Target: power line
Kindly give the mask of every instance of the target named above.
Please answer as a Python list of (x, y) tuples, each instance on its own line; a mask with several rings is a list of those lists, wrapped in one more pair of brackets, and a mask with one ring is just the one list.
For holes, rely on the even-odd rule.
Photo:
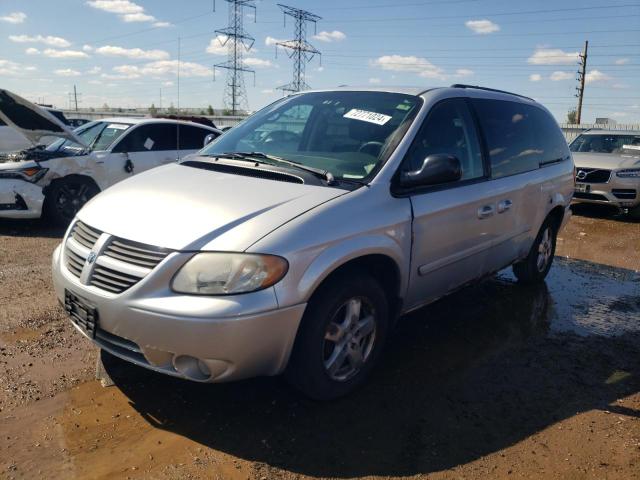
[(214, 81), (216, 68), (227, 69), (227, 75), (223, 98), (223, 105), (235, 115), (241, 110), (248, 110), (248, 102), (244, 80), (244, 73), (253, 73), (255, 82), (255, 71), (247, 67), (243, 59), (243, 48), (248, 51), (253, 46), (255, 39), (245, 31), (243, 26), (244, 8), (253, 8), (255, 13), (256, 7), (253, 0), (226, 0), (229, 5), (229, 24), (227, 28), (216, 30), (217, 40), (228, 49), (228, 61), (214, 65)]
[[(634, 3), (634, 4), (612, 5), (585, 7), (580, 7), (553, 9), (545, 9), (510, 12), (482, 12), (483, 17), (500, 16), (527, 15), (533, 14), (565, 12), (606, 9), (610, 10), (614, 8), (627, 8), (640, 7), (640, 3)], [(347, 22), (375, 22), (380, 21), (384, 22), (401, 21), (408, 21), (442, 19), (460, 19), (461, 15), (456, 15), (425, 16), (421, 17), (416, 16), (408, 17), (365, 18), (348, 19)], [(343, 21), (346, 19), (328, 19), (325, 21), (338, 22)]]
[(285, 27), (287, 15), (295, 19), (295, 39), (276, 43), (276, 56), (278, 46), (282, 47), (289, 51), (288, 56), (294, 60), (293, 65), (293, 79), (290, 83), (276, 88), (287, 92), (297, 92), (310, 88), (305, 79), (306, 64), (313, 59), (315, 55), (320, 55), (320, 51), (306, 40), (306, 28), (307, 22), (313, 23), (315, 28), (316, 22), (322, 18), (310, 12), (281, 4), (278, 4), (284, 14)]

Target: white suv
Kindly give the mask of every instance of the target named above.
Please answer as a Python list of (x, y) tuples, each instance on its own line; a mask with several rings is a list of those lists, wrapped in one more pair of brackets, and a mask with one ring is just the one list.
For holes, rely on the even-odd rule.
[(148, 169), (178, 160), (201, 149), (207, 141), (221, 134), (218, 129), (191, 122), (153, 118), (108, 118), (86, 124), (71, 132), (48, 112), (9, 92), (0, 91), (0, 119), (36, 144), (45, 136), (58, 136), (63, 137), (46, 146), (38, 146), (21, 151), (0, 155), (0, 218), (38, 218), (44, 213), (55, 223), (67, 225), (85, 203), (99, 192), (116, 183)]
[(55, 291), (77, 329), (101, 348), (135, 364), (167, 374), (201, 382), (218, 382), (284, 372), (295, 385), (313, 398), (331, 398), (345, 394), (362, 382), (381, 355), (385, 340), (398, 317), (482, 277), (511, 265), (521, 282), (542, 281), (551, 267), (557, 233), (570, 216), (569, 206), (574, 189), (573, 164), (564, 136), (548, 111), (529, 98), (489, 89), (459, 85), (447, 88), (417, 89), (342, 89), (300, 93), (284, 98), (256, 113), (186, 161), (158, 168), (116, 185), (93, 199), (81, 210), (52, 257)]

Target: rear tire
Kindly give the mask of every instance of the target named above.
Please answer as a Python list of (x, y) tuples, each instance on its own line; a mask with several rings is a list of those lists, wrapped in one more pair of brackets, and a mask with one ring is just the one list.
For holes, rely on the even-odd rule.
[(386, 340), (389, 322), (389, 308), (386, 294), (378, 282), (371, 276), (359, 270), (351, 270), (331, 280), (316, 292), (307, 306), (285, 375), (287, 380), (306, 395), (317, 400), (330, 400), (350, 393), (363, 383), (378, 360)]
[(554, 218), (547, 218), (543, 224), (535, 240), (527, 257), (523, 260), (513, 265), (513, 272), (520, 283), (525, 284), (531, 284), (544, 281), (552, 265), (556, 247), (557, 229), (558, 231), (557, 223)]
[(94, 196), (100, 192), (99, 188), (91, 180), (80, 177), (68, 177), (56, 181), (50, 185), (46, 193), (44, 211), (46, 217), (54, 224), (60, 226), (66, 226), (70, 223), (81, 208)]

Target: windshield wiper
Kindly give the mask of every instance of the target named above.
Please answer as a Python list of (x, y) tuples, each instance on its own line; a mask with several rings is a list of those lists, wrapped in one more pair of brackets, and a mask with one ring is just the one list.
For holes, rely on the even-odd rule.
[[(328, 185), (333, 185), (336, 181), (332, 173), (326, 170), (321, 169), (309, 166), (293, 161), (282, 158), (277, 156), (266, 154), (262, 152), (227, 152), (216, 156), (223, 157), (228, 157), (236, 159), (255, 161), (256, 158), (260, 158), (285, 164), (298, 169), (306, 171), (315, 175), (316, 176), (326, 180)], [(261, 163), (265, 163), (270, 164), (267, 162), (258, 162)]]

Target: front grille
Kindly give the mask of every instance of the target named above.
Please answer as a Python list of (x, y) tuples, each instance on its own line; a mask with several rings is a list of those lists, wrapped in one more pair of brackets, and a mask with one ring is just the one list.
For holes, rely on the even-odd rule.
[(608, 201), (607, 197), (603, 195), (599, 194), (590, 193), (582, 192), (575, 192), (574, 194), (574, 198), (603, 201)]
[(86, 259), (80, 256), (71, 250), (72, 249), (66, 248), (66, 264), (69, 271), (79, 278), (81, 274)]
[(101, 232), (90, 227), (79, 221), (74, 225), (70, 235), (74, 238), (75, 242), (76, 241), (87, 248), (91, 250), (97, 241), (101, 234)]
[(147, 268), (153, 268), (169, 254), (168, 250), (137, 243), (126, 240), (118, 239), (113, 239), (106, 248), (104, 255), (106, 255), (124, 262)]
[(90, 280), (90, 284), (99, 288), (115, 293), (120, 293), (126, 290), (140, 281), (143, 277), (134, 276), (105, 267), (97, 265), (92, 274)]
[(637, 195), (637, 193), (635, 189), (613, 189), (612, 192), (614, 196), (620, 199), (635, 199)]
[(577, 174), (576, 177), (576, 181), (586, 183), (606, 183), (609, 181), (611, 174), (611, 170), (597, 169), (592, 169), (576, 167)]
[(144, 244), (116, 237), (107, 237), (98, 242), (103, 233), (79, 221), (74, 224), (66, 241), (64, 253), (66, 269), (80, 280), (89, 256), (93, 251), (95, 264), (88, 266), (87, 279), (82, 278), (82, 282), (104, 291), (116, 294), (122, 293), (136, 284), (141, 280), (166, 257), (170, 254), (171, 250)]

